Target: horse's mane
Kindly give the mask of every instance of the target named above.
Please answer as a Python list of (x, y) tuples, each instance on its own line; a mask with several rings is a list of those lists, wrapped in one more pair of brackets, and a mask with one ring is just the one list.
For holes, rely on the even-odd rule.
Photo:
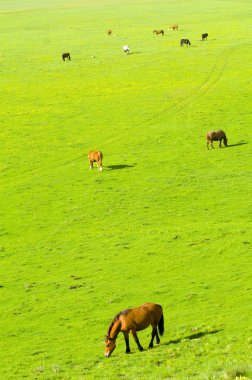
[(115, 316), (110, 325), (108, 331), (108, 335), (109, 337), (112, 328), (114, 324), (119, 318), (122, 315), (127, 315), (130, 310), (131, 309), (127, 309), (125, 310), (120, 312)]

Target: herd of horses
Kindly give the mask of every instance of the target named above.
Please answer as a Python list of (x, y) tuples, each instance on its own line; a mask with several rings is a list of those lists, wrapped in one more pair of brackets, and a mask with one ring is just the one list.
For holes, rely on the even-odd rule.
[[(189, 40), (190, 39), (181, 39), (180, 41), (180, 45), (181, 47), (185, 45), (190, 46), (191, 44)], [(164, 36), (165, 33), (163, 29), (154, 29), (153, 32), (153, 34), (160, 35)], [(208, 34), (209, 33), (202, 33), (201, 38), (202, 42), (203, 41), (207, 40)], [(174, 24), (169, 27), (169, 29), (171, 29), (174, 31), (178, 31), (178, 25)], [(112, 36), (112, 29), (108, 29), (107, 32), (108, 36)], [(125, 52), (129, 53), (129, 49), (127, 50), (124, 49), (126, 47), (123, 47), (123, 50)]]
[[(208, 131), (206, 135), (207, 149), (209, 149), (209, 144), (213, 148), (214, 148), (213, 143), (215, 141), (219, 141), (219, 148), (222, 148), (222, 140), (226, 148), (227, 146), (227, 140), (228, 142), (225, 132), (222, 130), (218, 130), (216, 131)], [(89, 163), (90, 165), (90, 169), (94, 169), (93, 168), (94, 163), (96, 163), (98, 170), (101, 171), (103, 170), (102, 163), (103, 157), (103, 153), (100, 151), (89, 151), (88, 156)]]
[[(190, 43), (189, 39), (184, 39), (184, 38), (180, 40), (180, 46), (183, 47), (184, 45), (189, 46), (191, 45), (191, 41)], [(62, 54), (62, 59), (63, 61), (67, 60), (71, 60), (71, 57), (69, 52), (66, 52)], [(153, 34), (160, 35), (164, 36), (165, 33), (163, 29), (158, 29), (160, 30), (155, 29), (154, 31), (153, 29)], [(203, 41), (207, 40), (208, 34), (209, 33), (202, 33), (201, 38), (202, 42)], [(178, 31), (178, 25), (174, 24), (169, 27), (169, 29), (171, 29), (174, 31)], [(124, 53), (130, 54), (129, 53), (129, 46), (125, 45), (123, 48)], [(108, 29), (107, 31), (107, 35), (109, 36), (113, 36), (112, 29)]]

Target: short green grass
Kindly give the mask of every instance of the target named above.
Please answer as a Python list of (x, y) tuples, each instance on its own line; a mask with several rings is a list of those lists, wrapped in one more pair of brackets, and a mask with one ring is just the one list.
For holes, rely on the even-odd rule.
[[(5, 380), (22, 379), (178, 379), (252, 379), (251, 228), (251, 21), (251, 6), (248, 0), (177, 1), (89, 0), (40, 0), (0, 0), (1, 36), (0, 69), (1, 160), (0, 323), (1, 331), (0, 378)], [(125, 355), (124, 336), (119, 335), (116, 349), (110, 359), (104, 358), (104, 337), (112, 319), (119, 311), (146, 302), (159, 302), (164, 308), (165, 330), (160, 346), (140, 353), (131, 338), (132, 355)], [(205, 135), (208, 130), (221, 128), (227, 132), (230, 148), (206, 150)], [(104, 154), (104, 172), (90, 171), (86, 155), (89, 149), (101, 149)], [(151, 333), (149, 328), (138, 335), (143, 346), (148, 346)], [(191, 48), (179, 47), (179, 38), (190, 38)], [(62, 51), (71, 52), (72, 61), (61, 62)], [(165, 37), (151, 34), (157, 27), (165, 30)], [(132, 54), (124, 55), (121, 48), (128, 43)], [(209, 32), (209, 41), (199, 41), (203, 32)], [(170, 31), (168, 26), (179, 23), (179, 32)], [(105, 35), (108, 28), (113, 30), (112, 38)]]

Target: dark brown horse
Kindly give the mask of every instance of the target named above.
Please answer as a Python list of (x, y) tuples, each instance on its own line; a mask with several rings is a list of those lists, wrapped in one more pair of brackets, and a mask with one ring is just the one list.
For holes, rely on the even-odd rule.
[(176, 30), (178, 30), (178, 25), (173, 25), (169, 27), (169, 29)]
[(101, 151), (89, 151), (88, 155), (88, 159), (90, 164), (90, 169), (93, 169), (93, 165), (95, 161), (97, 165), (99, 171), (102, 171), (102, 163), (103, 155)]
[(140, 351), (143, 351), (143, 347), (141, 345), (137, 336), (136, 332), (146, 329), (150, 324), (152, 327), (152, 334), (150, 343), (148, 348), (152, 348), (154, 339), (156, 336), (156, 343), (159, 344), (160, 340), (158, 333), (163, 336), (164, 330), (164, 320), (162, 306), (154, 303), (146, 303), (138, 307), (132, 309), (128, 309), (117, 314), (114, 318), (109, 328), (105, 341), (105, 356), (108, 357), (110, 356), (116, 347), (116, 343), (117, 335), (121, 332), (123, 332), (126, 345), (126, 353), (130, 353), (129, 338), (129, 333), (131, 333)]
[(208, 34), (209, 33), (203, 33), (202, 36), (202, 41), (207, 40)]
[(164, 30), (153, 30), (153, 33), (157, 35), (161, 34), (164, 35)]
[(188, 46), (192, 45), (191, 44), (189, 40), (190, 39), (181, 39), (180, 44), (182, 48), (184, 45), (184, 44)]
[(227, 146), (227, 140), (228, 142), (225, 132), (223, 130), (220, 130), (216, 131), (209, 131), (206, 136), (207, 143), (207, 147), (209, 150), (209, 144), (211, 144), (211, 147), (214, 148), (213, 143), (213, 141), (219, 141), (219, 148), (221, 148), (222, 139), (223, 141), (225, 146)]
[(112, 30), (111, 29), (107, 30), (108, 37), (109, 36), (113, 35), (112, 34)]
[(62, 56), (62, 60), (65, 61), (65, 59), (71, 60), (70, 54), (68, 51), (67, 53), (63, 53)]

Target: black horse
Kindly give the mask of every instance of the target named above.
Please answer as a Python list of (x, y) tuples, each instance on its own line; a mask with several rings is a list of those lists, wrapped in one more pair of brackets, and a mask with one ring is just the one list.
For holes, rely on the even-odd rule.
[(181, 39), (180, 43), (181, 47), (185, 44), (188, 46), (192, 45), (191, 44), (189, 40), (190, 39)]
[(207, 40), (208, 34), (209, 33), (203, 33), (202, 36), (202, 41)]
[(66, 52), (68, 53), (63, 53), (62, 56), (62, 60), (65, 61), (65, 59), (71, 60), (70, 53)]

